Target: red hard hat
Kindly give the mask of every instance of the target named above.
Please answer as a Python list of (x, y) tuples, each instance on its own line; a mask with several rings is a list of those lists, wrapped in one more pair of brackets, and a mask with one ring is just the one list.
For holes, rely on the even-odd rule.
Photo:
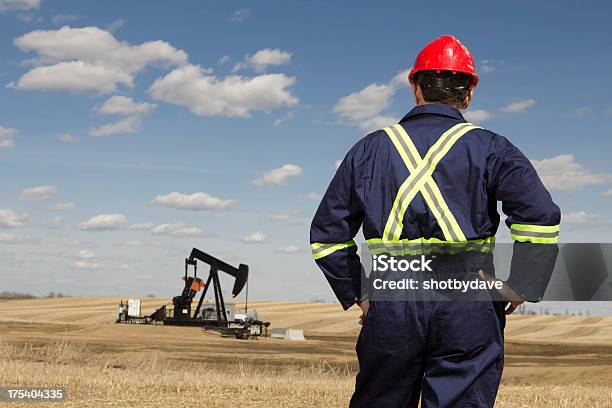
[(471, 75), (473, 79), (471, 86), (474, 87), (477, 85), (479, 78), (475, 68), (473, 58), (470, 52), (461, 42), (451, 35), (444, 35), (439, 37), (424, 47), (419, 53), (409, 74), (409, 80), (412, 84), (414, 74), (421, 71), (430, 70), (459, 72)]

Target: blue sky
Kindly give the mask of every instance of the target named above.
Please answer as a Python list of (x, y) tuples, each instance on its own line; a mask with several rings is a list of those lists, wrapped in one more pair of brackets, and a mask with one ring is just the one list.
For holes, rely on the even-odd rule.
[(564, 213), (563, 241), (609, 241), (612, 192), (611, 136), (612, 102), (610, 5), (605, 2), (524, 2), (520, 3), (482, 2), (457, 3), (359, 2), (182, 2), (142, 1), (124, 2), (0, 0), (0, 232), (0, 289), (23, 290), (26, 283), (32, 292), (62, 291), (74, 294), (171, 295), (178, 289), (183, 259), (193, 245), (234, 263), (245, 262), (252, 266), (252, 296), (270, 299), (332, 299), (332, 294), (310, 257), (307, 246), (309, 221), (334, 171), (335, 164), (362, 135), (399, 119), (413, 105), (405, 75), (420, 48), (440, 34), (454, 34), (472, 50), (481, 78), (467, 118), (508, 137), (531, 158)]

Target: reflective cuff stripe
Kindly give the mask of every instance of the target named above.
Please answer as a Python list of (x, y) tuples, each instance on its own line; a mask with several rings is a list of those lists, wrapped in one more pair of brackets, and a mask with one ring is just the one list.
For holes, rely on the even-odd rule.
[(322, 258), (335, 252), (342, 249), (356, 245), (354, 241), (352, 240), (343, 243), (336, 244), (316, 243), (311, 243), (312, 254), (315, 260)]
[(511, 229), (522, 231), (534, 232), (549, 233), (558, 233), (560, 229), (560, 225), (546, 226), (539, 225), (517, 224), (511, 224)]
[(417, 255), (433, 253), (459, 253), (467, 251), (492, 252), (495, 246), (495, 237), (488, 237), (490, 238), (457, 242), (440, 240), (435, 238), (425, 239), (427, 238), (396, 240), (386, 240), (378, 238), (367, 240), (368, 247), (372, 255), (389, 254), (397, 256), (408, 255)]
[(558, 243), (559, 235), (559, 225), (550, 226), (546, 226), (522, 224), (512, 224), (510, 228), (512, 239), (519, 242), (527, 242), (549, 244), (553, 244)]

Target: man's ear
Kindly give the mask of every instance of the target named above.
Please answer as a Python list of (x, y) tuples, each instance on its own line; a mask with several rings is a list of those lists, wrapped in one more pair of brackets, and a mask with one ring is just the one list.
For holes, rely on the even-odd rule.
[(462, 109), (464, 110), (468, 108), (472, 100), (473, 96), (473, 87), (469, 92), (463, 104)]
[(414, 100), (416, 105), (418, 106), (418, 105), (422, 104), (423, 99), (422, 98), (422, 94), (420, 88), (417, 84), (413, 82), (411, 85), (413, 93)]

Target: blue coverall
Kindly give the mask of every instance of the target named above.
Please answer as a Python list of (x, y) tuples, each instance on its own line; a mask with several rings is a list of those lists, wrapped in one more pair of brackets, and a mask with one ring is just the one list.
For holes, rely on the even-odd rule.
[[(514, 251), (528, 253), (557, 245), (559, 232), (560, 212), (528, 159), (504, 137), (468, 123), (457, 109), (445, 104), (426, 104), (415, 107), (397, 124), (369, 134), (352, 147), (340, 165), (319, 206), (311, 226), (310, 239), (313, 255), (344, 309), (351, 307), (362, 296), (361, 265), (353, 239), (361, 227), (369, 249), (387, 245), (463, 243), (475, 246), (493, 242), (500, 220), (496, 203), (500, 201), (515, 244)], [(424, 407), (493, 407), (503, 368), (504, 302), (414, 302), (372, 302), (357, 342), (357, 351), (360, 369), (350, 407), (417, 407), (420, 398)], [(523, 298), (528, 298), (530, 289), (517, 284), (514, 288)]]

